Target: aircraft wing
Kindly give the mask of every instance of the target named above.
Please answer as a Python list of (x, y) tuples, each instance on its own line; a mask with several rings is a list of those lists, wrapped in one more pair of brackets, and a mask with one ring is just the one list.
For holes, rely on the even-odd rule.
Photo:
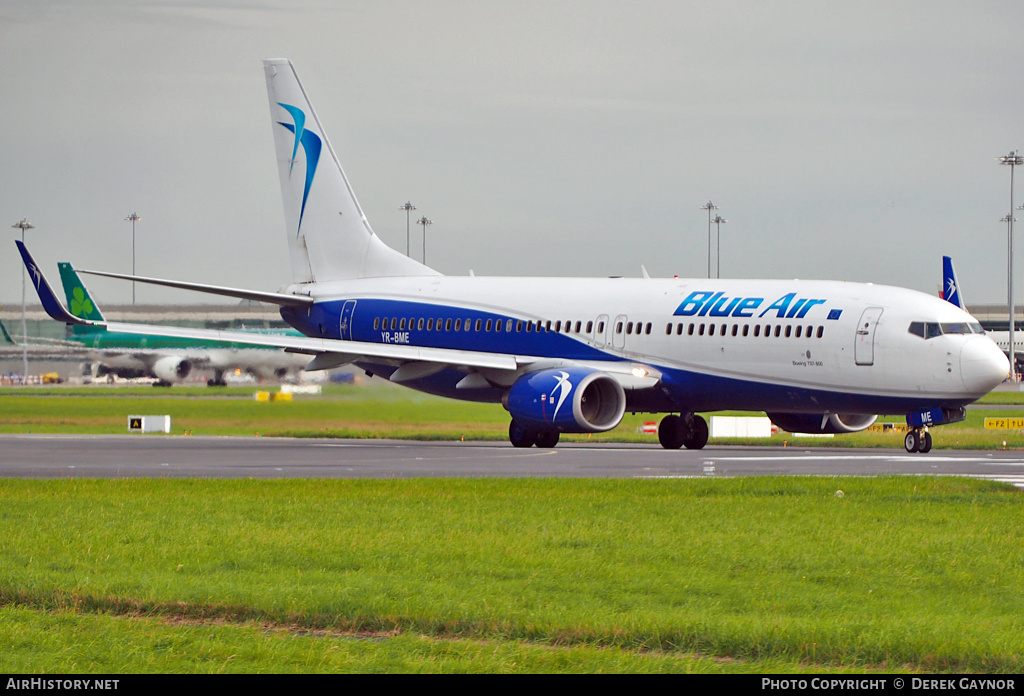
[(515, 370), (521, 365), (533, 362), (533, 358), (522, 358), (514, 355), (436, 348), (281, 335), (258, 334), (236, 331), (228, 331), (114, 322), (102, 323), (110, 331), (149, 335), (169, 336), (277, 348), (314, 355), (329, 354), (351, 362), (363, 357), (403, 361), (413, 361), (462, 365), (470, 367)]

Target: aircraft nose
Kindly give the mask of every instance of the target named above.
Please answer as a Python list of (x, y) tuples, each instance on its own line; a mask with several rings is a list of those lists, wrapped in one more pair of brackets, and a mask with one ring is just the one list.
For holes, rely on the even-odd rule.
[(971, 340), (967, 341), (962, 350), (960, 358), (961, 375), (964, 385), (968, 392), (982, 395), (989, 392), (1007, 378), (1009, 374), (1009, 363), (1006, 357), (990, 338), (976, 336)]

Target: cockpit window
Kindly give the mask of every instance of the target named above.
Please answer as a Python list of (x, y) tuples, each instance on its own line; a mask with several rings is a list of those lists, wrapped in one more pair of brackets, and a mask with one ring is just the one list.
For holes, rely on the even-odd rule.
[(973, 322), (969, 323), (965, 322), (946, 322), (942, 323), (932, 322), (912, 322), (908, 328), (908, 332), (914, 335), (927, 339), (929, 339), (946, 334), (969, 334), (973, 333), (984, 334), (985, 330), (979, 323)]

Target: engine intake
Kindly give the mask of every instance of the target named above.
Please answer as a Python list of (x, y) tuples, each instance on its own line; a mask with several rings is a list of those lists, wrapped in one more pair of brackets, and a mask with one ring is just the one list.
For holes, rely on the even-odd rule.
[(866, 429), (876, 421), (878, 415), (846, 414), (813, 414), (767, 413), (768, 416), (774, 424), (783, 430), (793, 433), (826, 434), (852, 433)]
[(166, 356), (156, 361), (153, 367), (153, 372), (157, 378), (165, 382), (175, 382), (186, 378), (191, 372), (191, 364), (187, 359), (174, 356)]
[(625, 411), (626, 399), (623, 387), (612, 376), (598, 370), (576, 367), (548, 369), (526, 374), (518, 379), (509, 390), (505, 403), (514, 420), (526, 427), (567, 433), (602, 432), (613, 429), (620, 423)]

